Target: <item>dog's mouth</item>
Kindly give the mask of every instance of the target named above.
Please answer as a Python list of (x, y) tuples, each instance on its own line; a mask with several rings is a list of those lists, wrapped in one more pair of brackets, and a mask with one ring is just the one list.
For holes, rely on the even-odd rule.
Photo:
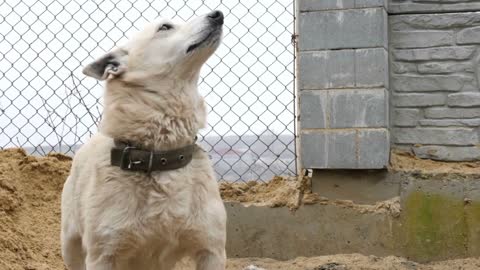
[(200, 48), (205, 47), (209, 45), (216, 44), (220, 39), (221, 34), (222, 30), (221, 28), (214, 28), (206, 35), (203, 38), (196, 42), (192, 44), (188, 47), (186, 52), (187, 54)]

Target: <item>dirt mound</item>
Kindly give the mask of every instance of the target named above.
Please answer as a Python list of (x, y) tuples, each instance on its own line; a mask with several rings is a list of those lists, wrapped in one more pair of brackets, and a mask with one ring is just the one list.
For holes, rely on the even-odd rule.
[(25, 270), (63, 269), (59, 247), (60, 196), (62, 187), (70, 169), (71, 159), (65, 156), (57, 154), (41, 158), (29, 156), (21, 149), (0, 150), (0, 269)]
[(220, 185), (220, 192), (224, 201), (231, 201), (261, 205), (265, 205), (271, 207), (281, 207), (286, 206), (290, 208), (296, 207), (297, 203), (298, 189), (296, 177), (280, 177), (278, 176), (265, 183), (253, 181), (245, 183), (241, 182), (235, 183), (222, 182)]
[(265, 183), (257, 182), (253, 181), (245, 183), (230, 183), (224, 182), (220, 184), (221, 195), (223, 200), (229, 202), (240, 202), (246, 205), (252, 205), (274, 207), (287, 207), (293, 210), (297, 209), (300, 205), (320, 204), (325, 205), (336, 205), (341, 207), (354, 209), (362, 213), (383, 212), (387, 212), (396, 217), (400, 215), (400, 202), (398, 196), (390, 200), (379, 202), (373, 205), (364, 205), (356, 204), (352, 201), (348, 200), (330, 200), (317, 194), (312, 192), (309, 186), (310, 178), (306, 177), (302, 181), (298, 181), (298, 177), (283, 177), (277, 176)]

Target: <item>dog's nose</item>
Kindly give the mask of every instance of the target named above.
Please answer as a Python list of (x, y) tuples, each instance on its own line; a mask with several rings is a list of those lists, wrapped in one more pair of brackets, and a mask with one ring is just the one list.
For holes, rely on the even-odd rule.
[(208, 14), (208, 18), (212, 20), (214, 22), (221, 25), (222, 24), (224, 23), (224, 16), (222, 12), (218, 10), (216, 10)]

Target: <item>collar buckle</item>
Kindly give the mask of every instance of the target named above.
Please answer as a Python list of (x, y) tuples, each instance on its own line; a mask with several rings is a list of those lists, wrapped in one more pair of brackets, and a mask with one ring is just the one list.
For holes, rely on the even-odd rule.
[[(142, 159), (132, 159), (132, 150), (136, 150), (139, 148), (131, 146), (126, 146), (123, 150), (121, 156), (120, 168), (124, 170), (135, 171), (146, 171), (150, 174), (152, 168), (153, 158), (153, 152), (150, 152), (150, 154), (148, 162)], [(146, 162), (148, 165), (148, 167), (143, 166)]]

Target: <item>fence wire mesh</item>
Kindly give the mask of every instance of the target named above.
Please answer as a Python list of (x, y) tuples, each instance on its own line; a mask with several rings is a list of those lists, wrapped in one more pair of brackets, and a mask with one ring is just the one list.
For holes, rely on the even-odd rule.
[(211, 0), (187, 0), (183, 1), (139, 0), (96, 1), (88, 0), (38, 0), (34, 1), (4, 0), (0, 4), (0, 148), (23, 147), (30, 153), (43, 155), (52, 151), (71, 154), (94, 133), (102, 111), (102, 85), (81, 73), (80, 68), (116, 45), (125, 42), (127, 37), (158, 16), (187, 20), (215, 9), (223, 10), (225, 17), (224, 42), (203, 68), (199, 88), (209, 107), (209, 127), (200, 133), (201, 144), (210, 152), (219, 179), (230, 181), (247, 180), (266, 180), (275, 175), (295, 175), (294, 96), (294, 50), (291, 40), (294, 29), (293, 0), (233, 0), (229, 1)]

